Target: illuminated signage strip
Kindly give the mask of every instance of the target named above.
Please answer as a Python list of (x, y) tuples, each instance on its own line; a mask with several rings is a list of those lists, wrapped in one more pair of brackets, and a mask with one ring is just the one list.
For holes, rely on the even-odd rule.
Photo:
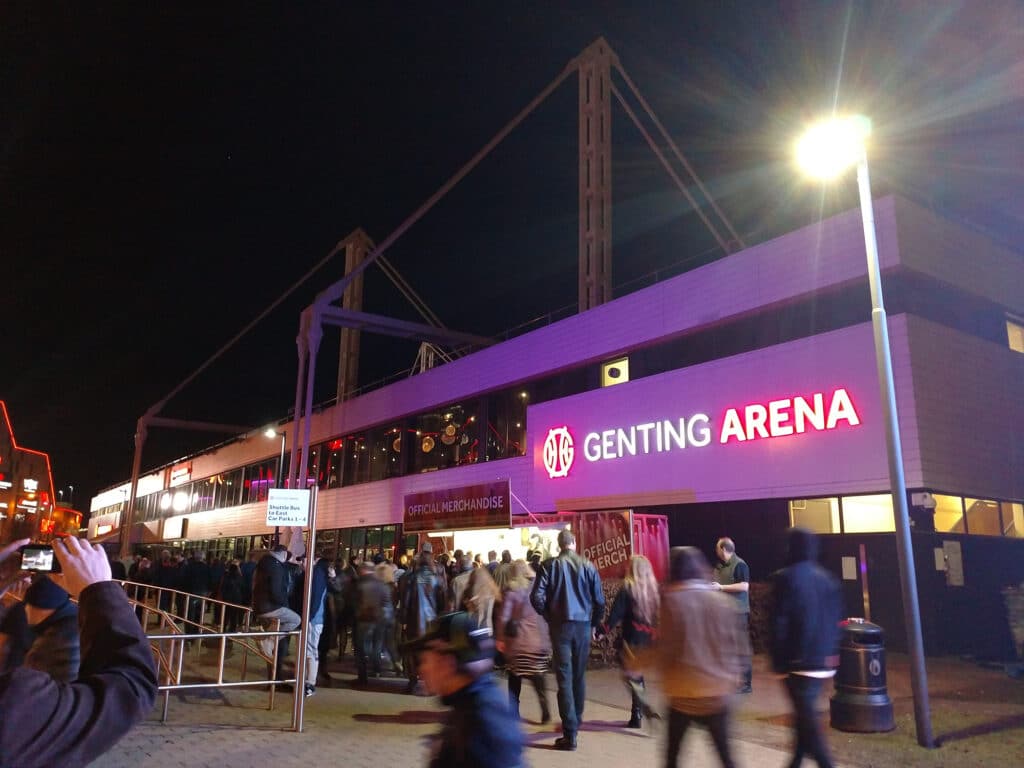
[(875, 375), (871, 326), (864, 324), (747, 353), (531, 406), (528, 412), (528, 437), (532, 466), (529, 502), (536, 512), (584, 506), (591, 500), (626, 506), (653, 495), (668, 497), (679, 492), (692, 499), (761, 498), (846, 483), (873, 486), (887, 479), (881, 409)]

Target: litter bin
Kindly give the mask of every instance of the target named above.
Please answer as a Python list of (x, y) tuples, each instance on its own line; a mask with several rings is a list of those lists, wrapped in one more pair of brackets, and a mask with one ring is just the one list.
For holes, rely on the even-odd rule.
[(892, 702), (887, 692), (884, 641), (884, 633), (881, 627), (860, 618), (848, 618), (840, 623), (840, 659), (835, 681), (835, 693), (830, 702), (831, 726), (839, 730), (857, 732), (881, 732), (893, 730), (895, 726)]

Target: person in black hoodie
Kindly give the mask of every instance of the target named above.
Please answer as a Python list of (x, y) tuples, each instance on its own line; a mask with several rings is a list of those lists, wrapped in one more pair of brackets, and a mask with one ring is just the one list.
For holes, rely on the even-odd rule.
[[(288, 573), (284, 564), (289, 552), (284, 545), (276, 545), (259, 561), (254, 575), (253, 594), (253, 608), (258, 620), (265, 628), (270, 629), (276, 619), (280, 621), (279, 632), (289, 632), (299, 627), (300, 619), (298, 614), (289, 608)], [(277, 642), (278, 649), (276, 675), (277, 680), (284, 677), (282, 666), (287, 646), (287, 636), (282, 636)], [(275, 643), (273, 637), (261, 642), (262, 650), (268, 655), (272, 655)], [(289, 685), (279, 685), (278, 690), (291, 690)]]
[(817, 563), (817, 539), (811, 531), (795, 527), (788, 531), (788, 565), (774, 575), (774, 605), (771, 648), (773, 669), (785, 675), (785, 687), (794, 707), (796, 738), (791, 768), (799, 767), (805, 754), (812, 756), (821, 768), (831, 768), (832, 762), (816, 715), (815, 706), (825, 680), (834, 676), (838, 661), (839, 626), (842, 608), (839, 581)]

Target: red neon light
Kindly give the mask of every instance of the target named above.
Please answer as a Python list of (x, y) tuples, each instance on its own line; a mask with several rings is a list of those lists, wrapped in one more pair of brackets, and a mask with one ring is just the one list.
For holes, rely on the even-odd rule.
[(52, 472), (49, 455), (44, 452), (26, 448), (20, 447), (17, 442), (6, 405), (4, 401), (0, 399), (0, 412), (2, 412), (3, 418), (11, 438), (11, 443), (14, 450), (41, 456), (45, 459), (47, 476), (49, 484), (48, 488), (53, 489)]

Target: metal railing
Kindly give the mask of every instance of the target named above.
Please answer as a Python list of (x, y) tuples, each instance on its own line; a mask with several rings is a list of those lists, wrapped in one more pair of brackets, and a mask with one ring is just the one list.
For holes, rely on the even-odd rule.
[[(297, 676), (279, 679), (277, 675), (281, 638), (300, 636), (300, 630), (280, 631), (280, 620), (273, 620), (267, 628), (253, 628), (259, 621), (251, 608), (203, 595), (195, 595), (176, 589), (129, 581), (120, 581), (151, 643), (162, 681), (158, 689), (163, 696), (161, 722), (168, 722), (170, 696), (172, 692), (205, 689), (269, 687), (267, 710), (274, 710), (276, 687), (282, 684), (297, 685)], [(191, 643), (197, 660), (201, 655), (203, 642), (217, 641), (217, 662), (213, 680), (208, 682), (183, 682), (185, 671), (185, 657)], [(240, 680), (225, 680), (225, 663), (230, 650), (240, 646), (242, 653)], [(249, 654), (262, 658), (268, 665), (268, 679), (247, 680)], [(238, 631), (224, 632), (228, 611), (238, 611)], [(302, 713), (293, 707), (292, 730), (302, 730)], [(305, 650), (299, 647), (296, 652), (296, 665), (305, 663)], [(259, 641), (266, 641), (272, 650), (264, 649)], [(210, 623), (206, 621), (207, 611), (212, 611)]]
[[(297, 685), (297, 676), (277, 679), (280, 637), (299, 637), (300, 630), (280, 631), (280, 620), (273, 620), (267, 628), (253, 629), (252, 625), (259, 622), (251, 608), (205, 596), (197, 596), (179, 590), (119, 579), (150, 643), (158, 669), (158, 690), (163, 696), (161, 723), (167, 723), (171, 693), (180, 691), (229, 688), (254, 688), (269, 686), (267, 710), (274, 710), (277, 686), (283, 684)], [(189, 643), (193, 643), (196, 659), (201, 656), (203, 641), (218, 640), (217, 662), (213, 680), (206, 682), (182, 682), (187, 670), (184, 663)], [(242, 651), (240, 680), (225, 680), (225, 663), (231, 648), (240, 647)], [(247, 680), (249, 654), (262, 658), (268, 665), (268, 679)], [(11, 586), (1, 597), (4, 602), (22, 601), (28, 583), (20, 582)], [(228, 609), (241, 611), (238, 624), (242, 631), (224, 632)], [(293, 706), (291, 730), (302, 731), (302, 708)], [(183, 604), (186, 614), (182, 616), (160, 607), (164, 603), (170, 608)], [(305, 648), (296, 648), (296, 665), (305, 663)], [(199, 602), (198, 620), (190, 618), (189, 608)], [(266, 640), (273, 650), (265, 651), (259, 642)], [(208, 608), (212, 609), (212, 621), (208, 624), (205, 619)], [(296, 691), (294, 695), (302, 697), (302, 691)], [(187, 627), (197, 631), (185, 631)]]

